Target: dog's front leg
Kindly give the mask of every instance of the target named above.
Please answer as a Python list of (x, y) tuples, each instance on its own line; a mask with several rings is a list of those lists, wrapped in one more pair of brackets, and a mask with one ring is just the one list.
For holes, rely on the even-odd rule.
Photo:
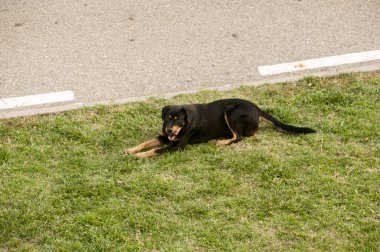
[(169, 145), (165, 147), (154, 149), (144, 152), (142, 152), (134, 154), (136, 157), (142, 158), (146, 158), (153, 157), (166, 153), (178, 151), (184, 149), (188, 142), (188, 140), (186, 139), (182, 139), (182, 142), (181, 140), (177, 142), (173, 142)]
[(168, 142), (167, 137), (161, 136), (161, 135), (153, 139), (140, 144), (134, 147), (130, 148), (124, 149), (124, 153), (127, 154), (135, 154), (145, 149), (155, 147), (163, 144)]

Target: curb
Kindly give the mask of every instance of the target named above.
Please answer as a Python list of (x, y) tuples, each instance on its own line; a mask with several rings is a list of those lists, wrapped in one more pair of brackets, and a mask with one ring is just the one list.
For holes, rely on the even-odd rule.
[(292, 82), (300, 80), (308, 76), (324, 77), (337, 75), (339, 74), (355, 72), (375, 72), (380, 71), (380, 63), (375, 63), (369, 65), (352, 67), (348, 67), (343, 69), (330, 71), (323, 70), (325, 71), (310, 72), (284, 77), (274, 78), (265, 80), (246, 83), (243, 83), (239, 85), (227, 85), (202, 89), (187, 90), (178, 92), (174, 92), (163, 94), (125, 98), (107, 100), (89, 103), (73, 103), (62, 105), (39, 108), (33, 108), (21, 110), (0, 112), (0, 119), (4, 119), (37, 115), (61, 112), (99, 105), (111, 105), (124, 104), (132, 102), (145, 101), (152, 97), (167, 99), (171, 99), (175, 96), (182, 94), (189, 94), (198, 92), (202, 90), (209, 90), (226, 91), (243, 86), (258, 86), (266, 84), (273, 84), (287, 82)]

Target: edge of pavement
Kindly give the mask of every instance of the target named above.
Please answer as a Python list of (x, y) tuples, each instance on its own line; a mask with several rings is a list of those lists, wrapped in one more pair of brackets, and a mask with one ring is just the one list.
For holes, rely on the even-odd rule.
[(342, 69), (335, 69), (331, 71), (321, 71), (321, 69), (316, 69), (316, 71), (303, 73), (294, 74), (290, 76), (280, 77), (275, 77), (268, 79), (258, 81), (243, 83), (236, 85), (228, 85), (199, 89), (188, 90), (177, 92), (173, 92), (146, 96), (130, 97), (129, 98), (113, 99), (87, 103), (77, 102), (52, 106), (35, 108), (31, 107), (20, 110), (12, 110), (0, 112), (0, 120), (4, 119), (29, 116), (63, 112), (65, 111), (100, 105), (109, 105), (124, 104), (132, 102), (145, 101), (152, 97), (155, 97), (164, 99), (168, 99), (181, 94), (189, 94), (198, 92), (202, 90), (209, 90), (226, 91), (243, 86), (258, 86), (268, 84), (272, 84), (297, 81), (309, 76), (324, 77), (353, 72), (375, 72), (380, 71), (380, 62), (374, 62), (374, 63), (361, 66), (348, 66)]

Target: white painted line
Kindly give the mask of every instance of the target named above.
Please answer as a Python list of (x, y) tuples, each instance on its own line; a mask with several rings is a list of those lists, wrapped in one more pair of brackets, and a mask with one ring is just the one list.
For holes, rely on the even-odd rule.
[(362, 52), (341, 55), (321, 58), (311, 59), (289, 63), (278, 64), (272, 65), (259, 66), (258, 69), (261, 75), (271, 75), (310, 69), (347, 64), (357, 63), (376, 60), (380, 60), (380, 50), (376, 50), (372, 51)]
[(61, 92), (55, 92), (42, 94), (10, 98), (0, 99), (0, 110), (9, 109), (20, 107), (45, 104), (50, 103), (52, 103), (61, 102), (73, 100), (75, 99), (74, 93), (71, 91), (65, 91)]

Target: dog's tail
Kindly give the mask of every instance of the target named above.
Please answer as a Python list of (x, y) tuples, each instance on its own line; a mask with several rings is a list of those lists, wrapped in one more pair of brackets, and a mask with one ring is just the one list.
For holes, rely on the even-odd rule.
[(316, 131), (310, 128), (304, 127), (298, 127), (286, 124), (281, 122), (272, 116), (265, 112), (260, 110), (260, 118), (262, 121), (262, 118), (267, 121), (268, 121), (275, 126), (277, 131), (284, 133), (295, 134), (302, 134), (315, 133)]

